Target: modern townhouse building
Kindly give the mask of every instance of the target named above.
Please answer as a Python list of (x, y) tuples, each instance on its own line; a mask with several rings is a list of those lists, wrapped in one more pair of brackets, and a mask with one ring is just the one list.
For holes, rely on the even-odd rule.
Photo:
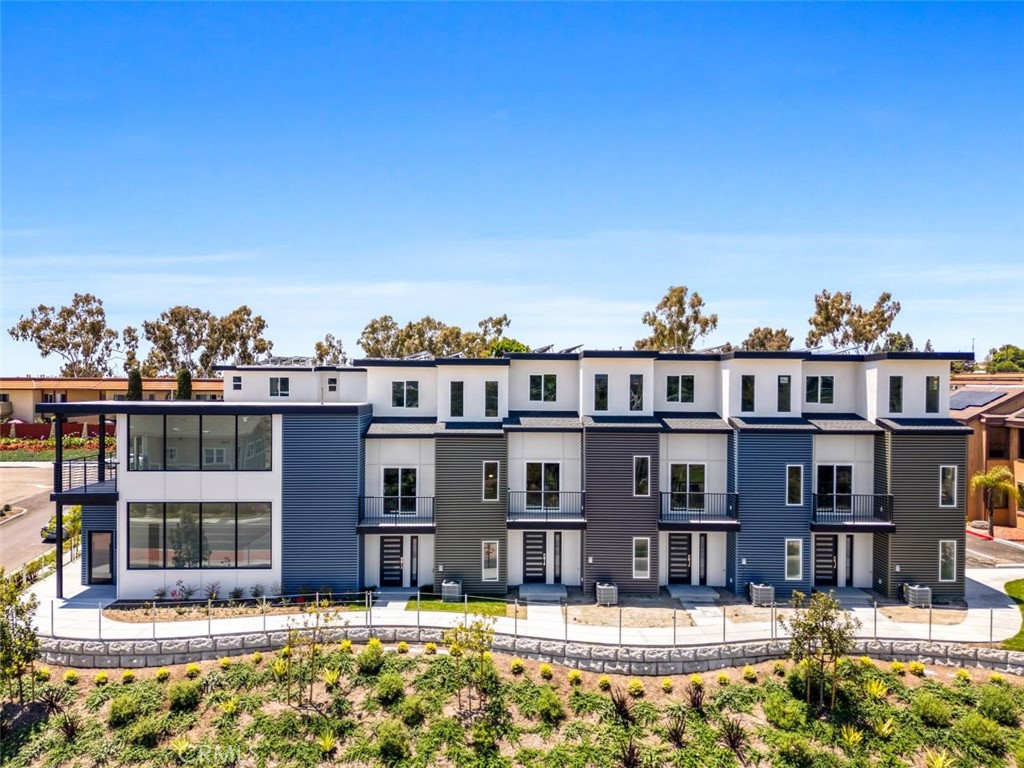
[(457, 578), (469, 594), (502, 594), (523, 583), (557, 583), (593, 593), (596, 582), (613, 581), (623, 594), (654, 595), (665, 585), (708, 585), (744, 594), (751, 583), (772, 584), (780, 600), (797, 590), (860, 587), (896, 597), (902, 582), (930, 585), (938, 598), (963, 597), (966, 427), (949, 418), (949, 365), (970, 355), (933, 353), (813, 354), (808, 352), (695, 354), (585, 350), (581, 352), (509, 354), (496, 359), (371, 359), (340, 367), (311, 365), (224, 367), (224, 402), (112, 402), (39, 404), (36, 411), (63, 419), (85, 415), (117, 418), (117, 455), (82, 464), (57, 463), (53, 499), (58, 505), (83, 503), (83, 580), (115, 582), (122, 597), (149, 597), (159, 588), (218, 581), (222, 588), (281, 585), (283, 589), (424, 588)]

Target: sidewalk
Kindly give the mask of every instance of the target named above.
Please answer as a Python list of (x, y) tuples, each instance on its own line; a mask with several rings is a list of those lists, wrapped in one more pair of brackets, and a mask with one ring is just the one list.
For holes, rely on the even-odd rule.
[[(313, 616), (277, 615), (176, 622), (125, 623), (103, 618), (100, 608), (114, 601), (114, 587), (80, 585), (80, 564), (76, 561), (65, 568), (66, 600), (55, 599), (55, 575), (30, 587), (40, 601), (36, 625), (41, 635), (78, 639), (127, 640), (157, 640), (285, 630), (303, 626), (303, 619), (312, 622)], [(686, 613), (696, 626), (645, 628), (568, 624), (564, 620), (560, 605), (529, 604), (527, 619), (496, 618), (495, 632), (529, 638), (615, 645), (650, 646), (704, 645), (784, 638), (780, 628), (769, 622), (734, 622), (728, 619), (723, 606), (699, 605), (677, 611), (681, 620)], [(967, 573), (967, 616), (961, 624), (945, 625), (893, 621), (869, 604), (848, 609), (862, 622), (858, 637), (976, 643), (1003, 640), (1016, 634), (1021, 626), (1021, 614), (1015, 603), (1002, 590), (1007, 581), (1024, 578), (1023, 568), (969, 569)], [(399, 594), (371, 610), (341, 614), (341, 625), (352, 627), (451, 627), (465, 620), (464, 614), (406, 610), (409, 599)]]

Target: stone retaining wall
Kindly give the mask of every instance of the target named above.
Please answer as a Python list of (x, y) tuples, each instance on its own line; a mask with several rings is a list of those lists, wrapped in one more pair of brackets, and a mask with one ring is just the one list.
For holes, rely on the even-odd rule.
[[(497, 634), (492, 645), (495, 651), (593, 672), (638, 676), (658, 676), (686, 674), (759, 663), (785, 657), (788, 647), (787, 641), (770, 641), (670, 647), (659, 646), (617, 646), (525, 638)], [(40, 637), (42, 659), (46, 664), (84, 668), (137, 668), (173, 665), (280, 648), (288, 642), (288, 631), (273, 631), (219, 636), (157, 640), (128, 640), (88, 641)], [(952, 643), (891, 640), (858, 640), (851, 655), (864, 655), (883, 660), (918, 661), (933, 665), (987, 668), (1024, 676), (1024, 653)], [(385, 643), (407, 642), (413, 644), (442, 641), (443, 630), (438, 628), (383, 628), (324, 629), (323, 636), (327, 642), (339, 642), (345, 638), (362, 645), (373, 635)]]

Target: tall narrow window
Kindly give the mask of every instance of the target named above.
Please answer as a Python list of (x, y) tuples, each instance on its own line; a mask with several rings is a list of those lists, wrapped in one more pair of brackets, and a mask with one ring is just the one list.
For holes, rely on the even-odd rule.
[(777, 408), (780, 413), (791, 412), (791, 377), (788, 375), (780, 375), (778, 378), (778, 399)]
[(755, 409), (755, 375), (742, 375), (741, 380), (741, 412), (753, 412)]
[(803, 504), (803, 465), (787, 465), (786, 470), (786, 506), (799, 506)]
[(463, 417), (464, 413), (464, 382), (460, 381), (450, 381), (450, 416), (454, 418)]
[(289, 377), (271, 377), (269, 381), (269, 394), (273, 397), (287, 397), (289, 394)]
[(926, 376), (926, 398), (925, 411), (928, 413), (939, 413), (940, 376)]
[(499, 408), (498, 385), (499, 381), (485, 381), (485, 417), (491, 418), (498, 416)]
[(956, 568), (957, 546), (956, 540), (941, 540), (939, 543), (939, 582), (951, 582), (956, 580)]
[(802, 547), (803, 543), (802, 539), (785, 539), (785, 580), (802, 580)]
[(953, 465), (940, 466), (940, 470), (939, 507), (957, 507), (957, 466)]
[(650, 496), (650, 456), (634, 456), (633, 486), (633, 496)]
[(634, 579), (646, 579), (650, 578), (650, 539), (646, 537), (636, 537), (632, 538), (633, 566), (632, 570)]
[(670, 469), (670, 507), (672, 511), (695, 510), (700, 510), (704, 509), (705, 473), (705, 464), (671, 464)]
[(482, 582), (499, 581), (499, 546), (497, 541), (483, 541), (482, 546)]
[(608, 411), (608, 374), (595, 374), (594, 379), (594, 411)]
[(903, 409), (903, 376), (889, 376), (889, 413), (902, 413)]
[(559, 505), (560, 475), (560, 464), (552, 462), (527, 462), (526, 467), (526, 502), (528, 508), (537, 508), (558, 509)]
[(485, 461), (483, 464), (483, 476), (482, 501), (495, 501), (499, 500), (499, 462), (495, 461)]
[(530, 376), (529, 399), (532, 401), (555, 402), (557, 398), (557, 378), (555, 374), (535, 374)]
[(400, 513), (411, 514), (416, 512), (417, 478), (417, 468), (383, 468), (383, 509), (385, 513)]
[(643, 375), (635, 374), (631, 374), (629, 386), (629, 411), (643, 411)]

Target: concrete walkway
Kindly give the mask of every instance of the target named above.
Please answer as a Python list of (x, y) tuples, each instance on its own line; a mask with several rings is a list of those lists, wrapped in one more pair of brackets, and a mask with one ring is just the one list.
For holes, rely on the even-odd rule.
[[(55, 576), (51, 576), (30, 588), (41, 601), (36, 621), (40, 634), (74, 639), (135, 640), (179, 638), (290, 629), (315, 620), (312, 616), (278, 615), (155, 623), (125, 623), (103, 618), (99, 608), (114, 601), (113, 587), (84, 587), (79, 584), (80, 565), (76, 561), (65, 569), (66, 600), (55, 599)], [(524, 637), (594, 643), (640, 645), (699, 645), (775, 639), (785, 637), (771, 621), (731, 622), (725, 608), (706, 603), (689, 603), (678, 610), (678, 626), (646, 628), (566, 624), (559, 604), (529, 604), (527, 619), (497, 618), (494, 625), (497, 632)], [(927, 625), (927, 610), (920, 610), (924, 623), (894, 622), (866, 601), (858, 601), (848, 609), (861, 621), (860, 638), (935, 640), (974, 643), (1002, 640), (1017, 633), (1021, 626), (1020, 610), (1002, 590), (1007, 581), (1024, 578), (1024, 568), (968, 569), (967, 596), (969, 607), (964, 622), (954, 625)], [(333, 614), (334, 626), (449, 627), (467, 620), (463, 614), (407, 610), (408, 603), (415, 603), (415, 595), (390, 593), (385, 600), (377, 600), (371, 613), (363, 610)], [(687, 615), (695, 626), (682, 626)]]

